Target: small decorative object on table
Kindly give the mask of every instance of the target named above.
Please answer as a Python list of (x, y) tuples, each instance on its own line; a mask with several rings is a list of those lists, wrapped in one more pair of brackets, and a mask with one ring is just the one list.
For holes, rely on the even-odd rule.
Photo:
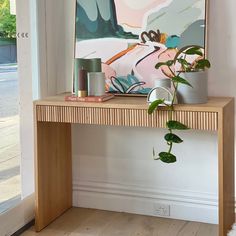
[[(183, 86), (193, 88), (189, 81), (182, 77), (181, 76), (182, 73), (196, 71), (204, 71), (205, 68), (210, 68), (210, 62), (204, 58), (203, 53), (200, 46), (189, 46), (183, 48), (179, 50), (174, 59), (175, 60), (170, 60), (163, 62), (157, 63), (156, 68), (157, 69), (164, 67), (168, 69), (171, 75), (171, 81), (174, 91), (172, 100), (170, 104), (166, 103), (164, 98), (160, 98), (152, 102), (148, 109), (148, 113), (151, 114), (160, 106), (164, 105), (168, 107), (168, 120), (166, 124), (169, 131), (164, 137), (166, 142), (169, 147), (168, 151), (159, 153), (157, 158), (154, 148), (153, 151), (153, 155), (156, 160), (160, 160), (166, 163), (172, 163), (176, 162), (176, 156), (172, 153), (173, 145), (176, 144), (182, 143), (183, 141), (179, 136), (174, 133), (175, 130), (186, 130), (189, 128), (184, 124), (180, 123), (180, 122), (173, 119), (174, 107), (174, 103), (176, 98), (179, 91), (179, 86)], [(200, 92), (198, 86), (196, 93), (201, 95), (201, 90)], [(182, 91), (184, 90), (180, 90), (180, 94), (183, 95)], [(191, 102), (193, 98), (191, 96), (190, 100)], [(190, 91), (186, 94), (189, 95)], [(194, 81), (194, 85), (197, 83)], [(190, 58), (188, 61), (188, 57)], [(204, 96), (205, 99), (205, 93)]]
[(101, 96), (105, 94), (105, 73), (101, 72), (92, 72), (88, 73), (88, 95), (91, 96)]
[(101, 60), (100, 58), (93, 58), (89, 59), (81, 58), (75, 58), (74, 65), (74, 71), (73, 90), (73, 94), (75, 94), (75, 96), (84, 97), (88, 96), (87, 95), (88, 90), (87, 81), (87, 73), (94, 72), (100, 72), (102, 71)]
[(101, 72), (102, 70), (101, 62), (101, 58), (93, 58), (89, 59), (83, 58), (77, 58), (74, 60), (78, 60), (78, 67), (80, 68), (84, 68), (86, 71), (91, 72)]
[(82, 67), (83, 68), (79, 69), (78, 77), (77, 81), (78, 79), (78, 97), (86, 97), (88, 93), (87, 90), (88, 92), (87, 86), (88, 88), (87, 83), (87, 71)]
[(82, 102), (103, 102), (111, 99), (115, 96), (112, 94), (106, 94), (105, 91), (105, 75), (101, 70), (101, 59), (99, 58), (87, 59), (80, 58), (76, 58), (74, 64), (74, 78), (73, 89), (74, 93), (72, 94), (73, 95), (65, 96), (65, 101)]
[[(156, 79), (155, 82), (155, 86), (149, 93), (147, 97), (147, 102), (150, 103), (154, 102), (156, 100), (160, 99), (164, 99), (164, 103), (170, 105), (173, 99), (174, 93), (172, 89), (171, 88), (171, 80), (168, 78), (165, 78), (161, 79)], [(177, 103), (177, 99), (176, 98), (174, 102), (175, 104)], [(163, 106), (165, 105), (163, 104), (162, 104)]]

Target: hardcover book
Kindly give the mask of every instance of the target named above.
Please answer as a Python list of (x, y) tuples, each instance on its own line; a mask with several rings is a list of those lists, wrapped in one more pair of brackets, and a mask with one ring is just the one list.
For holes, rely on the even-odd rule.
[(114, 95), (112, 94), (104, 94), (106, 95), (98, 96), (92, 96), (82, 97), (78, 97), (74, 95), (65, 96), (65, 101), (80, 102), (104, 102), (113, 98), (114, 98)]

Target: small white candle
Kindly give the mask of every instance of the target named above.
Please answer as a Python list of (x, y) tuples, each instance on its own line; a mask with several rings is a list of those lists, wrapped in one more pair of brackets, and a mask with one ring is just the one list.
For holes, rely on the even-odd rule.
[(105, 94), (105, 73), (101, 72), (91, 72), (89, 73), (88, 74), (88, 96), (101, 96)]

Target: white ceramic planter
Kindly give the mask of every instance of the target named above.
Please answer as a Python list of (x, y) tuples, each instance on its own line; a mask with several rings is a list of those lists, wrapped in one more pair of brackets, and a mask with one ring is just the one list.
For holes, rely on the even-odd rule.
[(183, 84), (179, 84), (178, 89), (178, 99), (179, 103), (194, 104), (198, 104), (207, 103), (208, 97), (208, 87), (207, 72), (205, 71), (201, 71), (199, 72), (189, 72), (183, 73), (182, 72), (181, 77), (187, 80), (192, 86), (192, 87)]
[[(151, 103), (158, 99), (164, 99), (166, 104), (170, 105), (173, 99), (174, 92), (173, 91), (171, 88), (171, 79), (167, 78), (163, 78), (161, 79), (156, 79), (155, 82), (155, 86), (149, 93), (147, 97), (147, 102), (150, 103)], [(175, 99), (174, 104), (178, 104), (177, 99)], [(164, 104), (163, 106), (165, 106)]]

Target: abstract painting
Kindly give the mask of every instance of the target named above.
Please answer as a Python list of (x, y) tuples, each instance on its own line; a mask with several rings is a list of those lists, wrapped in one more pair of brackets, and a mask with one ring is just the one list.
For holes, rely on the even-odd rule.
[(168, 77), (163, 71), (155, 69), (156, 63), (168, 60), (174, 58), (179, 49), (188, 45), (198, 45), (205, 48), (206, 14), (206, 0), (102, 0), (76, 0), (75, 45), (75, 58), (102, 58), (102, 69), (106, 76), (106, 92), (122, 94), (147, 94), (154, 86), (155, 79)]

